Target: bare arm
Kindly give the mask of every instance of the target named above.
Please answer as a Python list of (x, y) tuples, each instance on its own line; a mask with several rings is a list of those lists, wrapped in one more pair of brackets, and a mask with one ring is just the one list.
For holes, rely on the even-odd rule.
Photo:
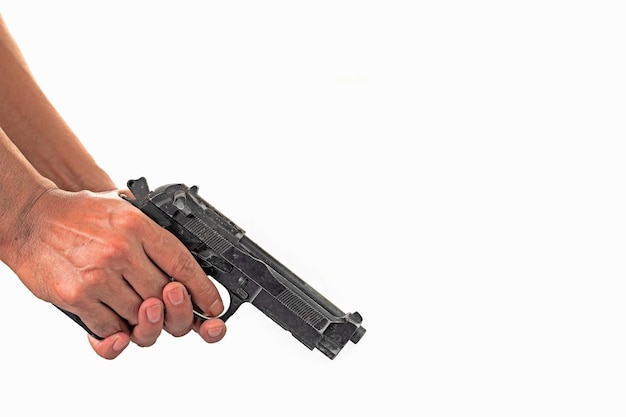
[(35, 81), (6, 26), (0, 16), (0, 213), (0, 259), (11, 268), (33, 294), (79, 316), (88, 327), (105, 340), (99, 341), (90, 337), (91, 346), (101, 357), (113, 359), (132, 341), (141, 346), (149, 346), (155, 342), (162, 328), (175, 336), (182, 336), (194, 328), (207, 343), (220, 340), (225, 332), (224, 323), (218, 319), (194, 323), (191, 298), (208, 315), (217, 316), (224, 308), (218, 291), (182, 243), (130, 204), (118, 197), (113, 181), (97, 164), (47, 99)]
[(0, 125), (5, 133), (42, 176), (51, 180), (60, 188), (70, 191), (88, 190), (95, 191), (109, 191), (116, 188), (112, 180), (96, 163), (92, 157), (46, 97), (36, 82), (22, 54), (0, 15)]

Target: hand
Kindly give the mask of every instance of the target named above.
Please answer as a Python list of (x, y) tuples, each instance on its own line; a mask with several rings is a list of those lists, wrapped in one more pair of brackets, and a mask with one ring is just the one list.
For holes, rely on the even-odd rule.
[[(150, 346), (155, 343), (164, 325), (163, 308), (163, 302), (155, 297), (143, 302), (139, 309), (138, 324), (134, 328), (130, 336), (126, 333), (121, 332), (100, 340), (88, 335), (89, 341), (93, 349), (102, 357), (108, 359), (114, 359), (128, 346), (131, 341), (140, 346), (145, 347)], [(192, 307), (191, 302), (185, 287), (181, 283), (171, 282), (164, 287), (163, 296), (167, 313), (166, 321), (172, 321), (184, 324), (183, 327), (169, 329), (169, 333), (175, 336), (182, 336), (188, 333), (190, 329), (185, 323), (193, 323), (193, 317), (189, 313)], [(226, 330), (225, 324), (219, 318), (204, 321), (196, 320), (194, 328), (207, 343), (213, 343), (222, 339)]]
[(141, 347), (154, 344), (162, 329), (175, 336), (183, 336), (193, 329), (208, 343), (219, 341), (225, 333), (225, 324), (217, 318), (202, 322), (194, 320), (191, 299), (207, 315), (215, 317), (223, 311), (223, 304), (217, 289), (182, 243), (169, 232), (159, 226), (136, 208), (119, 197), (116, 192), (96, 193), (87, 191), (73, 192), (52, 189), (42, 195), (24, 216), (22, 226), (24, 238), (16, 261), (12, 268), (33, 294), (79, 316), (85, 325), (105, 340), (89, 339), (97, 354), (108, 359), (116, 358), (131, 341)]

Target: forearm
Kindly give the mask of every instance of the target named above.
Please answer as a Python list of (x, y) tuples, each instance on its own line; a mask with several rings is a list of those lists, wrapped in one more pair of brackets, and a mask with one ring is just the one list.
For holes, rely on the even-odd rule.
[(57, 184), (60, 188), (71, 191), (85, 190), (100, 191), (112, 190), (116, 188), (110, 177), (98, 165), (56, 110), (41, 90), (30, 71), (18, 47), (0, 15), (0, 127), (39, 173)]
[(0, 131), (0, 213), (2, 213), (2, 220), (0, 224), (0, 259), (8, 264), (12, 264), (11, 260), (17, 256), (22, 243), (27, 239), (30, 232), (30, 228), (25, 216), (40, 196), (50, 189), (56, 188), (54, 183), (40, 175), (24, 157), (9, 139), (1, 128)]

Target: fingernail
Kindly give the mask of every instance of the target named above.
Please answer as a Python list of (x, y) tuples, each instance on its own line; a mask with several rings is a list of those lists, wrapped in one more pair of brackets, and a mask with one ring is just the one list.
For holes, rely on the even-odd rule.
[(211, 337), (213, 338), (218, 337), (222, 334), (223, 330), (223, 327), (221, 326), (219, 327), (209, 327), (207, 330), (207, 334)]
[(113, 349), (118, 352), (123, 351), (121, 350), (125, 349), (129, 342), (128, 340), (122, 340), (122, 338), (118, 337), (115, 341), (113, 345)]
[(160, 322), (162, 309), (160, 304), (156, 304), (156, 305), (151, 306), (146, 309), (146, 312), (148, 320), (152, 323), (156, 323)]
[(168, 292), (168, 298), (171, 304), (175, 305), (179, 305), (180, 304), (184, 301), (185, 297), (185, 295), (182, 287), (178, 287)]
[(214, 316), (217, 316), (223, 312), (224, 307), (223, 303), (220, 299), (216, 299), (210, 307), (209, 310), (210, 314)]

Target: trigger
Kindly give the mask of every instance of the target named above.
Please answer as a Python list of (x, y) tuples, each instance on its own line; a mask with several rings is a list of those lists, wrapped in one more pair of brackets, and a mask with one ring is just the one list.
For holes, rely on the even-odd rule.
[(226, 322), (226, 320), (232, 316), (243, 303), (244, 301), (239, 298), (229, 291), (230, 295), (230, 303), (227, 310), (218, 317), (223, 320), (222, 321)]

